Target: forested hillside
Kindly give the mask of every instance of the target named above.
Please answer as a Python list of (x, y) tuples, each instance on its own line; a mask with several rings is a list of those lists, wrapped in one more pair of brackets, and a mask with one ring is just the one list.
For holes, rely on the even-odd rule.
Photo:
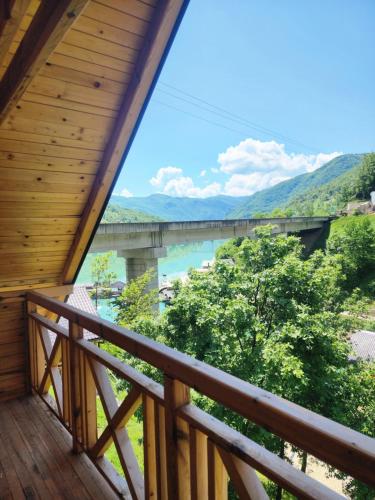
[(331, 215), (344, 208), (349, 201), (356, 200), (368, 200), (370, 196), (370, 192), (375, 189), (375, 154), (372, 153), (364, 156), (360, 164), (328, 183), (292, 197), (288, 202), (280, 207), (291, 211), (295, 215)]
[(103, 216), (101, 223), (120, 223), (143, 222), (148, 222), (161, 221), (164, 220), (154, 215), (143, 212), (122, 207), (120, 205), (112, 204), (110, 203), (107, 207)]
[(224, 219), (236, 206), (244, 201), (248, 197), (234, 197), (221, 195), (213, 197), (204, 198), (173, 197), (162, 194), (155, 194), (145, 197), (135, 197), (127, 198), (115, 195), (111, 197), (111, 202), (126, 208), (140, 211), (155, 215), (167, 221), (202, 220)]
[(300, 175), (269, 188), (258, 192), (250, 196), (245, 202), (234, 209), (227, 218), (246, 218), (253, 217), (260, 213), (271, 213), (275, 208), (279, 208), (287, 206), (294, 199), (298, 196), (305, 199), (310, 191), (331, 182), (349, 172), (361, 162), (363, 154), (346, 154), (337, 157), (313, 172)]

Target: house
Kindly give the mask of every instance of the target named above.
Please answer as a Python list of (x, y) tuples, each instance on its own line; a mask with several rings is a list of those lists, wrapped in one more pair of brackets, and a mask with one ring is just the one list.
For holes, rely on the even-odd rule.
[[(3, 0), (0, 11), (0, 254), (0, 496), (6, 498), (169, 498), (228, 498), (228, 477), (240, 498), (267, 498), (257, 471), (300, 498), (337, 498), (336, 493), (200, 409), (190, 399), (190, 387), (338, 469), (374, 486), (375, 453), (372, 439), (158, 343), (74, 307), (67, 298), (74, 292), (74, 282), (127, 154), (164, 61), (187, 6), (186, 0)], [(84, 337), (85, 330), (163, 372), (164, 384), (157, 383)], [(143, 464), (139, 464), (125, 426), (140, 406), (143, 411)], [(128, 382), (130, 389), (122, 401), (118, 401), (112, 389), (109, 371)], [(97, 413), (99, 399), (107, 422), (99, 433)], [(119, 473), (106, 454), (112, 446), (118, 455)]]

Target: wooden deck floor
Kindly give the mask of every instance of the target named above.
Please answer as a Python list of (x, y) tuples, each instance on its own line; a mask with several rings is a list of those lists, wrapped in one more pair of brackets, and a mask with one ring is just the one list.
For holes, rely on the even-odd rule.
[(71, 437), (40, 399), (36, 395), (0, 403), (0, 500), (65, 499), (113, 499), (118, 498), (113, 492), (89, 459), (83, 454), (74, 456), (71, 451)]

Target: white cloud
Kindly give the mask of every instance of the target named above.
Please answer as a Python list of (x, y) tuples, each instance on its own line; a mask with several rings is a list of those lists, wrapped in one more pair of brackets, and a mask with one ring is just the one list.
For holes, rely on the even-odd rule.
[(164, 187), (163, 193), (173, 196), (184, 197), (182, 196), (191, 197), (201, 197), (203, 198), (220, 194), (221, 190), (221, 186), (219, 183), (215, 182), (201, 188), (194, 185), (194, 183), (191, 177), (186, 177), (182, 176), (177, 178), (169, 180)]
[(150, 178), (150, 182), (153, 186), (158, 187), (162, 185), (165, 181), (165, 180), (180, 174), (183, 172), (181, 168), (170, 166), (166, 167), (163, 167), (158, 170), (155, 177)]
[(269, 173), (258, 172), (254, 172), (249, 174), (233, 174), (225, 184), (223, 193), (232, 196), (243, 196), (250, 195), (260, 190), (265, 189), (285, 180), (289, 179), (289, 177), (275, 176)]
[(262, 171), (277, 171), (279, 176), (282, 172), (283, 175), (292, 173), (295, 175), (306, 172), (311, 172), (342, 153), (338, 152), (313, 154), (308, 155), (300, 153), (286, 153), (284, 144), (277, 143), (276, 141), (261, 141), (249, 138), (234, 146), (230, 146), (225, 152), (218, 154), (218, 161), (221, 171), (228, 174), (245, 174)]
[[(214, 196), (220, 193), (221, 189), (221, 185), (216, 182), (209, 184), (204, 187), (199, 187), (195, 185), (193, 179), (187, 176), (183, 176), (183, 170), (177, 167), (170, 166), (159, 169), (155, 176), (150, 179), (150, 183), (155, 187), (159, 188), (162, 193), (172, 196), (183, 197), (205, 197)], [(207, 172), (206, 170), (201, 170), (200, 175), (202, 178)]]
[(125, 188), (123, 189), (122, 189), (119, 195), (127, 198), (135, 196), (130, 191)]
[(312, 154), (294, 153), (287, 153), (284, 145), (273, 141), (264, 141), (248, 138), (236, 145), (230, 147), (218, 155), (219, 168), (213, 167), (208, 170), (203, 168), (200, 172), (199, 177), (204, 177), (211, 173), (216, 174), (221, 172), (227, 175), (227, 179), (223, 185), (218, 182), (212, 182), (202, 187), (196, 185), (191, 177), (184, 175), (182, 168), (171, 166), (163, 167), (158, 170), (155, 176), (150, 179), (150, 183), (161, 192), (172, 196), (203, 197), (214, 196), (220, 194), (225, 194), (233, 196), (245, 196), (270, 187), (299, 174), (313, 171), (342, 153), (337, 152)]

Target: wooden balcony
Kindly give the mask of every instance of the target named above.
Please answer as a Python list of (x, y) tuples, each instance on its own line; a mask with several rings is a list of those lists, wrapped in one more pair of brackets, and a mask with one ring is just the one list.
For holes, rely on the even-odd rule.
[(48, 409), (46, 405), (37, 397), (30, 396), (18, 399), (14, 399), (0, 404), (0, 498), (17, 500), (25, 498), (30, 499), (65, 498), (96, 499), (100, 491), (101, 498), (116, 499), (116, 495), (85, 454), (75, 455), (71, 453), (71, 437), (68, 432)]
[[(111, 498), (114, 494), (128, 498), (189, 499), (226, 499), (228, 495), (228, 479), (241, 499), (268, 499), (259, 474), (278, 484), (298, 498), (330, 499), (343, 497), (195, 406), (190, 399), (191, 389), (209, 397), (327, 463), (371, 485), (375, 485), (375, 447), (374, 440), (251, 385), (181, 353), (36, 292), (29, 292), (27, 296), (30, 390), (34, 395), (0, 405), (1, 440), (0, 465), (5, 473), (0, 478), (17, 499), (11, 488), (34, 487), (35, 497), (50, 498), (42, 493), (54, 489), (63, 496), (65, 487), (86, 498), (96, 492), (98, 498)], [(98, 346), (83, 339), (82, 329), (88, 330), (163, 372), (163, 386), (127, 365)], [(127, 432), (127, 424), (138, 408), (142, 408), (144, 464), (138, 462)], [(129, 383), (129, 389), (123, 401), (117, 401), (108, 376), (108, 370)], [(104, 455), (112, 444), (116, 448), (121, 470), (119, 474)], [(98, 435), (97, 403), (100, 398), (108, 424)], [(47, 317), (52, 314), (64, 317), (69, 321), (69, 330), (63, 328)], [(37, 395), (51, 408), (47, 413), (38, 401)], [(63, 477), (75, 477), (68, 487)], [(53, 342), (49, 331), (57, 335)]]

